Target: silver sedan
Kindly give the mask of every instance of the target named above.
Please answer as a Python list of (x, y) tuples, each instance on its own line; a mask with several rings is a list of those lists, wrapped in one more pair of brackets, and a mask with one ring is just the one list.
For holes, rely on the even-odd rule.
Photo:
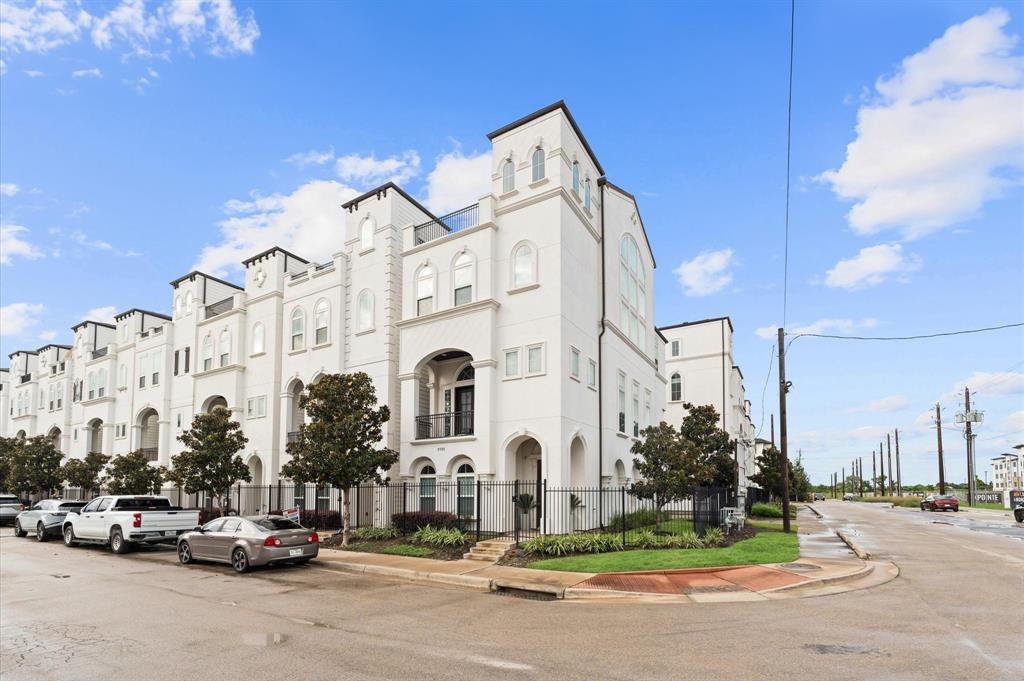
[(282, 563), (303, 564), (318, 556), (319, 538), (316, 533), (283, 516), (264, 515), (266, 516), (238, 517), (232, 516), (215, 519), (198, 528), (179, 537), (177, 545), (179, 561), (186, 565), (201, 560), (228, 563), (239, 573), (247, 572), (253, 567)]
[(34, 534), (37, 540), (41, 542), (46, 541), (52, 536), (59, 536), (61, 532), (61, 526), (69, 511), (77, 511), (86, 505), (87, 501), (69, 501), (57, 499), (50, 499), (37, 502), (30, 508), (19, 513), (15, 520), (15, 536), (23, 537), (30, 533)]

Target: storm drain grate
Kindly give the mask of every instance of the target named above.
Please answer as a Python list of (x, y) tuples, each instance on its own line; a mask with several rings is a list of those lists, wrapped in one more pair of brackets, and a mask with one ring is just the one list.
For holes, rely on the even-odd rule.
[(497, 587), (493, 592), (495, 595), (522, 599), (526, 600), (543, 601), (551, 601), (556, 600), (556, 596), (550, 593), (527, 590), (509, 587)]

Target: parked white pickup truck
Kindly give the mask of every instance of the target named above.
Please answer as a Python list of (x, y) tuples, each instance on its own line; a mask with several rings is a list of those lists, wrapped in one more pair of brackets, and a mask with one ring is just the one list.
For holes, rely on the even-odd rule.
[(199, 525), (199, 511), (183, 509), (173, 506), (167, 497), (135, 495), (131, 496), (104, 496), (95, 498), (77, 512), (69, 512), (62, 526), (64, 541), (68, 547), (80, 542), (108, 544), (113, 552), (121, 554), (126, 553), (137, 543), (151, 543), (174, 542), (179, 534), (192, 530)]

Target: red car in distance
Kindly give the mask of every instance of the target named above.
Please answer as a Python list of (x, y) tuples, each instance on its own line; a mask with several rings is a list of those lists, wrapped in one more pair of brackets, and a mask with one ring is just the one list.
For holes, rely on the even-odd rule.
[(951, 510), (955, 512), (959, 512), (959, 499), (954, 495), (929, 495), (922, 500), (920, 507), (922, 511), (940, 511)]

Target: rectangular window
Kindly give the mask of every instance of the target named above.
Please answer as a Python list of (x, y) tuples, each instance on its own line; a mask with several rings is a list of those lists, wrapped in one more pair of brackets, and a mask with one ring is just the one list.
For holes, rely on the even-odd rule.
[(139, 388), (145, 388), (146, 382), (146, 377), (144, 374), (140, 374), (139, 379)]
[(626, 379), (625, 375), (620, 371), (618, 375), (617, 392), (618, 426), (618, 432), (626, 433), (626, 392), (625, 385)]
[(328, 328), (325, 326), (316, 328), (315, 333), (315, 341), (317, 345), (325, 344), (328, 340)]
[(640, 411), (639, 392), (640, 388), (638, 383), (634, 381), (632, 385), (632, 392), (631, 396), (632, 402), (633, 430), (633, 437), (639, 437), (639, 429)]
[(519, 349), (505, 350), (505, 377), (519, 377), (520, 375)]
[(596, 387), (597, 379), (597, 365), (595, 360), (591, 359), (588, 362), (588, 368), (587, 383), (589, 387)]
[(163, 353), (161, 350), (153, 353), (150, 357), (151, 381), (151, 385), (155, 386), (159, 385), (160, 375), (160, 370), (162, 363)]
[(175, 350), (174, 354), (173, 367), (173, 375), (175, 376), (179, 375), (179, 355), (180, 351)]
[(671, 355), (674, 357), (678, 357), (680, 354), (680, 341), (674, 339), (671, 343)]
[(183, 428), (182, 427), (182, 414), (178, 412), (176, 420), (176, 427), (179, 429)]
[(644, 423), (645, 427), (649, 427), (653, 425), (652, 420), (651, 395), (651, 391), (645, 389), (644, 394), (644, 402), (645, 416)]
[(247, 410), (246, 414), (247, 418), (258, 418), (266, 416), (266, 396), (258, 396), (247, 399)]
[(432, 476), (422, 476), (420, 480), (420, 511), (434, 511), (436, 508), (436, 479)]
[(183, 370), (185, 374), (188, 374), (190, 370), (190, 347), (186, 347), (184, 351), (184, 368)]
[(527, 375), (536, 375), (544, 372), (543, 351), (543, 344), (536, 344), (538, 345), (527, 346)]
[(419, 316), (431, 313), (433, 310), (433, 297), (428, 297), (417, 300), (417, 315)]
[(150, 373), (149, 368), (150, 370), (149, 356), (144, 355), (139, 358), (139, 377), (138, 388), (145, 388), (148, 374)]
[(228, 365), (230, 357), (230, 354), (227, 352), (225, 352), (220, 355), (220, 361), (219, 366), (224, 367)]
[(580, 379), (580, 351), (575, 348), (571, 348), (571, 355), (570, 368), (571, 376), (577, 379)]
[(213, 359), (208, 357), (203, 360), (203, 371), (210, 371), (213, 367)]
[(455, 306), (463, 305), (472, 301), (472, 279), (473, 269), (471, 265), (463, 265), (456, 268), (454, 272), (454, 302)]

